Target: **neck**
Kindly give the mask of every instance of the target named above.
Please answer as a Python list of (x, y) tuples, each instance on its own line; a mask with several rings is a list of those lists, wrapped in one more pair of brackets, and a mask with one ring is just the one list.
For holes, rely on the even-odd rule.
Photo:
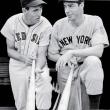
[(27, 20), (24, 14), (22, 17), (23, 22), (28, 26), (30, 26), (28, 27), (35, 25), (31, 23), (30, 22), (28, 19)]
[(25, 16), (23, 14), (22, 18), (23, 22), (27, 25), (29, 25), (29, 24)]
[(73, 25), (71, 26), (77, 27), (81, 25), (84, 21), (85, 18), (83, 13), (81, 17), (80, 15), (77, 19), (73, 20), (72, 20), (69, 22)]

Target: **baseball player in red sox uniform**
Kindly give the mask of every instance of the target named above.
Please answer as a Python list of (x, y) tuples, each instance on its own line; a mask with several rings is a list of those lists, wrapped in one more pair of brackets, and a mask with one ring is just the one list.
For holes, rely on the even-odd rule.
[[(88, 95), (90, 100), (90, 104), (91, 108), (98, 108), (99, 106), (100, 97), (103, 91), (103, 83), (104, 75), (100, 59), (101, 55), (102, 56), (104, 48), (108, 46), (109, 44), (107, 34), (104, 27), (102, 20), (99, 16), (93, 15), (84, 14), (84, 0), (61, 0), (63, 4), (66, 17), (63, 18), (59, 20), (54, 24), (51, 36), (51, 39), (48, 51), (49, 50), (48, 54), (50, 59), (56, 62), (56, 69), (58, 72), (58, 79), (60, 90), (62, 91), (68, 77), (68, 74), (70, 70), (69, 66), (71, 62), (75, 65), (74, 61), (78, 63), (78, 68), (74, 71), (78, 71), (77, 74), (80, 74), (81, 79), (84, 83), (86, 88), (86, 91)], [(72, 96), (71, 94), (71, 98), (70, 102), (72, 106)], [(73, 108), (68, 109), (73, 110)]]
[(35, 71), (41, 75), (40, 79), (36, 82), (36, 105), (38, 109), (39, 110), (48, 110), (51, 106), (51, 95), (52, 89), (51, 82), (51, 78), (49, 75), (49, 70), (47, 66), (46, 57), (47, 53), (47, 49), (49, 42), (49, 37), (51, 32), (52, 26), (48, 20), (44, 17), (42, 15), (42, 6), (47, 3), (41, 0), (23, 0), (21, 1), (22, 11), (24, 13), (20, 13), (13, 16), (8, 19), (5, 24), (1, 30), (1, 32), (6, 39), (7, 45), (7, 51), (10, 58), (9, 67), (10, 79), (13, 92), (15, 101), (15, 103), (17, 110), (25, 110), (26, 105), (26, 101), (29, 82), (29, 78), (31, 71), (32, 61), (36, 59), (36, 69)]

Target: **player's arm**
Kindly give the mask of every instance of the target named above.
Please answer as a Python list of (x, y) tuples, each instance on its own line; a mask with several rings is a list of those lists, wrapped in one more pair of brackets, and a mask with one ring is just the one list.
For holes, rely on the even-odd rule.
[(56, 62), (57, 62), (60, 57), (61, 57), (60, 52), (59, 53), (60, 48), (58, 44), (57, 40), (54, 36), (56, 35), (51, 35), (51, 38), (48, 50), (48, 58), (53, 61)]
[(57, 41), (58, 39), (58, 28), (57, 30), (58, 26), (57, 28), (58, 24), (59, 23), (55, 23), (53, 26), (53, 29), (52, 29), (50, 42), (48, 50), (48, 58), (53, 61), (56, 62), (57, 62), (60, 57), (61, 56), (59, 51), (60, 49), (60, 48)]
[(96, 45), (92, 47), (90, 47), (83, 49), (69, 50), (63, 55), (59, 58), (57, 64), (56, 65), (56, 69), (59, 70), (59, 69), (64, 67), (66, 64), (73, 56), (78, 57), (83, 57), (94, 56), (101, 57), (103, 53), (104, 47), (104, 45), (103, 44), (100, 44)]
[(38, 50), (38, 54), (36, 64), (36, 72), (40, 72), (38, 73), (43, 72), (42, 70), (44, 66), (45, 66), (47, 61), (46, 62), (47, 49), (48, 46), (39, 46)]
[(48, 58), (53, 61), (55, 62), (59, 61), (58, 60), (61, 56), (61, 55), (57, 53), (55, 54), (56, 53), (53, 54), (49, 52), (48, 53)]
[(103, 53), (104, 47), (104, 45), (103, 44), (99, 44), (92, 47), (89, 47), (84, 49), (70, 50), (70, 54), (73, 56), (76, 56), (77, 58), (77, 56), (80, 57), (94, 56), (101, 57)]
[(32, 63), (32, 59), (28, 58), (27, 57), (23, 55), (18, 52), (17, 51), (15, 48), (15, 42), (8, 39), (6, 39), (7, 47), (7, 52), (9, 57), (19, 61), (23, 62), (27, 64), (31, 64)]

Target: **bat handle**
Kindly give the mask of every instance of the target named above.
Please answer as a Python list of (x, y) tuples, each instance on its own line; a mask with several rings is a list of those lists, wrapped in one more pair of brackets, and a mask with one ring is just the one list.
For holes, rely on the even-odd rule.
[(61, 94), (59, 92), (58, 95), (54, 105), (52, 110), (56, 110), (59, 99)]

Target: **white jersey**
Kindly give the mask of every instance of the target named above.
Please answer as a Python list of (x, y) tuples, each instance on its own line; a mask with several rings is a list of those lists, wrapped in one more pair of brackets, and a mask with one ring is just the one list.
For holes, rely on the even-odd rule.
[(100, 44), (104, 44), (104, 46), (108, 46), (109, 44), (107, 34), (103, 25), (101, 18), (97, 16), (95, 16), (84, 14), (85, 19), (84, 21), (79, 27), (75, 28), (72, 26), (68, 20), (68, 18), (66, 17), (59, 20), (54, 24), (52, 33), (51, 38), (50, 46), (49, 48), (49, 52), (53, 54), (58, 53), (60, 52), (61, 54), (66, 53), (64, 52), (70, 49), (81, 49), (93, 46)]
[[(41, 46), (48, 46), (49, 44), (49, 39), (51, 32), (52, 26), (48, 20), (45, 17), (41, 16), (39, 23), (29, 27), (23, 21), (22, 16), (23, 18), (23, 13), (21, 13), (13, 16), (8, 19), (5, 24), (1, 30), (2, 35), (11, 41), (15, 43), (15, 49), (21, 54), (25, 56), (31, 57), (37, 57), (38, 49)], [(25, 108), (27, 100), (27, 96), (29, 84), (29, 78), (31, 74), (30, 74), (32, 70), (32, 65), (28, 65), (25, 63), (11, 58), (10, 60), (9, 69), (10, 79), (13, 92), (16, 106), (17, 110), (22, 110)], [(52, 89), (51, 82), (51, 78), (49, 75), (49, 70), (47, 65), (45, 65), (43, 69), (43, 71), (39, 81), (38, 82), (36, 78), (36, 85), (35, 83), (36, 88), (35, 93), (36, 91), (36, 106), (41, 109), (44, 108), (48, 109), (51, 105), (51, 93)]]
[[(22, 18), (23, 14), (24, 13), (19, 13), (21, 14), (17, 14), (9, 18), (3, 27), (1, 31), (2, 34), (8, 39), (15, 42), (15, 47), (18, 52), (27, 56), (36, 56), (37, 54), (38, 45), (39, 46), (45, 46), (49, 45), (49, 38), (51, 33), (52, 25), (50, 23), (45, 17), (41, 16), (40, 22), (30, 27), (29, 27), (24, 23)], [(17, 60), (16, 62), (18, 62)]]

